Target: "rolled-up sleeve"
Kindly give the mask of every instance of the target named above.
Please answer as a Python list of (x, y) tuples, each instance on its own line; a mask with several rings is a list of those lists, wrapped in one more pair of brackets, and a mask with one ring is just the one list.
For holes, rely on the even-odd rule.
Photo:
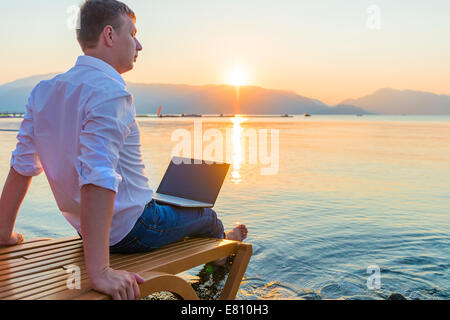
[(82, 124), (80, 136), (80, 154), (78, 158), (77, 169), (79, 176), (79, 188), (87, 184), (91, 184), (111, 190), (117, 193), (119, 184), (122, 180), (121, 176), (117, 171), (120, 150), (130, 132), (130, 128), (134, 121), (135, 117), (135, 111), (131, 96), (122, 96), (96, 105), (88, 109)]
[(11, 167), (20, 174), (24, 176), (38, 176), (43, 170), (42, 165), (37, 153), (34, 140), (34, 132), (32, 108), (33, 90), (28, 100), (26, 107), (26, 111), (17, 136), (18, 144), (17, 142), (16, 148), (12, 153), (10, 164)]

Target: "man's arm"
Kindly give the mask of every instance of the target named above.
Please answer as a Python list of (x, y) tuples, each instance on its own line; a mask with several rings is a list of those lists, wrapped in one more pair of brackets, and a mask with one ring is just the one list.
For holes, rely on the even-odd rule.
[(11, 168), (5, 183), (0, 200), (0, 245), (14, 245), (23, 241), (23, 236), (13, 232), (14, 227), (17, 214), (21, 205), (30, 185), (32, 178), (31, 176), (24, 176), (20, 174), (12, 167)]
[(10, 164), (11, 168), (4, 187), (0, 200), (0, 245), (14, 245), (23, 241), (23, 236), (13, 232), (14, 227), (17, 214), (30, 185), (33, 176), (39, 175), (43, 169), (36, 151), (34, 140), (33, 113), (32, 110), (33, 98), (37, 85), (31, 93), (26, 104), (26, 111), (22, 120), (17, 138), (17, 142), (16, 149), (12, 152)]
[(138, 283), (145, 281), (137, 274), (121, 270), (114, 270), (110, 268), (109, 251), (109, 239), (110, 227), (114, 205), (115, 196), (115, 192), (92, 184), (86, 184), (81, 189), (81, 224), (86, 268), (94, 289), (107, 294), (116, 300), (135, 299), (139, 298), (140, 294)]
[(138, 282), (143, 282), (143, 279), (136, 274), (121, 270), (112, 270), (109, 261), (110, 229), (113, 216), (115, 196), (118, 191), (122, 176), (117, 172), (117, 168), (121, 149), (131, 131), (130, 126), (134, 123), (135, 111), (130, 93), (120, 91), (113, 94), (106, 92), (104, 101), (91, 101), (91, 104), (86, 106), (86, 114), (81, 124), (80, 139), (80, 152), (75, 167), (79, 175), (79, 181), (81, 201), (80, 218), (84, 247), (86, 268), (94, 289), (107, 294), (116, 299), (133, 299), (139, 296)]

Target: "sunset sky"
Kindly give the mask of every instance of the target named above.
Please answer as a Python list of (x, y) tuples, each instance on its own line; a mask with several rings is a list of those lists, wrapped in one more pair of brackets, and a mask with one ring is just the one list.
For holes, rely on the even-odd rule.
[[(274, 89), (287, 90), (331, 104), (369, 94), (383, 87), (419, 90), (450, 95), (450, 1), (446, 0), (382, 0), (323, 0), (313, 1), (291, 0), (157, 0), (125, 0), (137, 15), (138, 37), (144, 48), (133, 71), (123, 76), (129, 82), (187, 84), (198, 85), (227, 83), (230, 73), (244, 74), (248, 84)], [(65, 71), (71, 67), (81, 51), (75, 38), (75, 31), (68, 26), (73, 19), (71, 7), (82, 3), (77, 0), (19, 0), (2, 2), (0, 14), (0, 84), (33, 75)], [(376, 20), (376, 13), (370, 8), (379, 9), (381, 21)]]

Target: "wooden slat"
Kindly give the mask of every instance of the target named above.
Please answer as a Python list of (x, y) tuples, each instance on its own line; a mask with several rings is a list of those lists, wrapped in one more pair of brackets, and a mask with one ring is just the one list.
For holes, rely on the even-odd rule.
[(3, 265), (6, 268), (13, 264), (15, 262), (22, 261), (26, 260), (22, 258), (14, 258), (16, 259), (11, 259), (3, 261), (0, 261), (0, 269), (1, 269)]
[(13, 262), (8, 265), (0, 266), (0, 276), (16, 271), (19, 271), (30, 268), (33, 268), (37, 266), (46, 264), (66, 259), (72, 258), (83, 255), (83, 251), (78, 248), (75, 248), (45, 256), (39, 256), (35, 258), (31, 259), (24, 259), (20, 261)]
[[(45, 241), (54, 240), (51, 238), (46, 238), (40, 237), (42, 238), (35, 238), (25, 239), (21, 242), (20, 246), (21, 245), (27, 244), (34, 243), (41, 241)], [(13, 248), (19, 245), (15, 245), (13, 246), (0, 246), (0, 252), (3, 249)]]
[(56, 262), (45, 265), (42, 265), (38, 267), (26, 269), (21, 271), (18, 271), (14, 273), (10, 273), (2, 276), (0, 276), (0, 282), (3, 281), (13, 278), (31, 274), (54, 269), (58, 268), (62, 268), (65, 264), (66, 265), (83, 261), (83, 257), (76, 257), (78, 258), (69, 259)]
[[(0, 290), (0, 299), (9, 299), (7, 300), (18, 299), (30, 295), (30, 290), (31, 290), (37, 287), (41, 288), (52, 283), (58, 282), (61, 280), (67, 281), (69, 274), (61, 269), (56, 273), (49, 274), (44, 277), (40, 277), (38, 283), (30, 281), (30, 284), (25, 284), (21, 286), (15, 286), (7, 288), (7, 290)], [(36, 279), (33, 280), (36, 281)]]
[[(41, 295), (44, 291), (44, 293), (51, 292), (55, 289), (55, 284), (59, 284), (63, 283), (64, 284), (64, 288), (68, 291), (79, 291), (77, 290), (68, 290), (66, 284), (67, 279), (68, 275), (67, 274), (61, 277), (58, 277), (57, 282), (53, 282), (49, 284), (43, 285), (33, 290), (29, 290), (25, 292), (20, 293), (16, 295), (9, 296), (5, 299), (10, 300), (29, 300), (29, 298), (26, 298), (32, 295)], [(62, 279), (65, 279), (62, 281), (58, 281)]]
[(75, 253), (72, 253), (68, 255), (64, 255), (60, 256), (50, 259), (44, 259), (38, 258), (35, 260), (24, 260), (20, 265), (9, 268), (8, 269), (0, 270), (0, 279), (2, 279), (1, 277), (8, 274), (13, 274), (17, 272), (21, 271), (51, 264), (58, 262), (64, 263), (64, 260), (69, 260), (71, 259), (80, 257), (79, 251)]
[(162, 256), (167, 255), (171, 255), (177, 253), (181, 251), (199, 247), (211, 243), (211, 239), (197, 238), (187, 242), (179, 242), (175, 244), (167, 246), (157, 250), (145, 253), (141, 253), (129, 255), (117, 255), (115, 254), (111, 255), (111, 264), (114, 269), (116, 259), (121, 256), (126, 256), (128, 261), (132, 263), (136, 263), (150, 259), (155, 259)]
[[(149, 259), (153, 259), (158, 256), (170, 254), (181, 251), (185, 250), (190, 247), (201, 244), (210, 243), (212, 240), (199, 238), (198, 239), (194, 239), (189, 242), (182, 242), (170, 245), (166, 247), (153, 252), (145, 253), (140, 253), (125, 255), (127, 254), (115, 254), (111, 255), (112, 266), (117, 269), (121, 269), (126, 266), (131, 264), (138, 263), (142, 261), (144, 257), (148, 257)], [(22, 294), (7, 298), (15, 299), (19, 299), (40, 291), (43, 286), (38, 282), (33, 282), (35, 283), (27, 287), (27, 292)], [(84, 260), (80, 260), (79, 265), (82, 279), (86, 279), (87, 277), (85, 270)], [(60, 282), (56, 286), (61, 286), (62, 282), (65, 286), (66, 281)], [(44, 287), (47, 291), (52, 286), (48, 285)], [(68, 289), (64, 287), (60, 290)], [(67, 281), (67, 275), (65, 279)]]
[(28, 238), (30, 239), (25, 238), (23, 242), (22, 241), (23, 244), (30, 243), (34, 242), (43, 241), (53, 240), (53, 238), (45, 237), (39, 237), (37, 238)]
[(37, 258), (55, 256), (53, 255), (65, 253), (69, 251), (76, 250), (83, 252), (83, 244), (81, 243), (77, 243), (79, 244), (70, 245), (50, 250), (29, 254), (23, 256), (24, 259), (33, 259)]
[[(64, 271), (64, 273), (67, 273), (66, 270), (69, 265), (59, 266), (59, 269), (46, 271), (35, 274), (31, 274), (23, 276), (14, 277), (14, 273), (11, 278), (0, 282), (0, 292), (2, 291), (2, 287), (9, 286), (11, 287), (16, 286), (20, 286), (24, 284), (36, 283), (37, 288), (39, 285), (39, 277), (45, 278), (47, 274), (54, 273), (58, 271)], [(122, 255), (115, 257), (114, 261), (120, 262), (121, 260), (125, 260), (130, 256), (124, 255)], [(83, 272), (85, 268), (83, 259), (79, 259), (80, 263), (78, 264)], [(137, 257), (140, 254), (136, 254)]]
[(1, 247), (0, 250), (0, 255), (2, 255), (8, 253), (16, 252), (24, 250), (36, 248), (45, 246), (55, 244), (73, 241), (79, 241), (80, 239), (79, 237), (75, 237), (71, 236), (73, 237), (67, 237), (63, 238), (44, 241), (40, 241), (29, 243), (24, 243), (19, 245), (13, 246)]
[(20, 258), (31, 254), (35, 254), (41, 252), (45, 252), (56, 249), (60, 248), (62, 249), (68, 246), (72, 246), (77, 244), (82, 246), (83, 242), (81, 240), (77, 241), (74, 241), (61, 243), (47, 246), (44, 246), (36, 248), (25, 250), (15, 252), (7, 253), (0, 255), (0, 261), (5, 260), (16, 258)]
[(79, 241), (74, 241), (61, 243), (52, 245), (44, 246), (39, 247), (15, 252), (7, 253), (0, 255), (0, 261), (14, 258), (21, 257), (32, 254), (42, 252), (46, 252), (47, 250), (51, 250), (59, 248), (63, 248), (69, 246), (77, 244), (81, 244), (82, 246), (82, 240), (77, 240)]
[(32, 283), (34, 283), (39, 282), (41, 278), (45, 279), (47, 277), (52, 275), (53, 274), (63, 271), (65, 272), (65, 270), (61, 268), (57, 269), (55, 269), (27, 275), (10, 279), (0, 282), (0, 292), (2, 292), (6, 290), (8, 290), (13, 287), (18, 287)]
[(135, 265), (129, 270), (135, 272), (139, 272), (139, 270), (146, 270), (146, 269), (164, 272), (172, 274), (177, 274), (181, 272), (195, 267), (205, 263), (214, 261), (223, 257), (228, 256), (236, 252), (238, 243), (234, 241), (222, 240), (222, 245), (215, 245), (205, 246), (205, 248), (193, 249), (186, 253), (182, 252), (172, 256), (168, 256), (164, 259), (155, 263), (149, 260), (148, 264)]

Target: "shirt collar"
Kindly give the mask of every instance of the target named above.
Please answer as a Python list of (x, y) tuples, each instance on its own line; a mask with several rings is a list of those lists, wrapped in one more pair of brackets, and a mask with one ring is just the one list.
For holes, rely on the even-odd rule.
[(119, 82), (124, 86), (126, 87), (126, 83), (123, 79), (122, 77), (111, 65), (104, 61), (100, 59), (91, 56), (84, 55), (80, 56), (79, 56), (76, 62), (76, 66), (81, 66), (79, 65), (88, 66), (97, 69), (104, 72), (105, 73), (112, 78)]

